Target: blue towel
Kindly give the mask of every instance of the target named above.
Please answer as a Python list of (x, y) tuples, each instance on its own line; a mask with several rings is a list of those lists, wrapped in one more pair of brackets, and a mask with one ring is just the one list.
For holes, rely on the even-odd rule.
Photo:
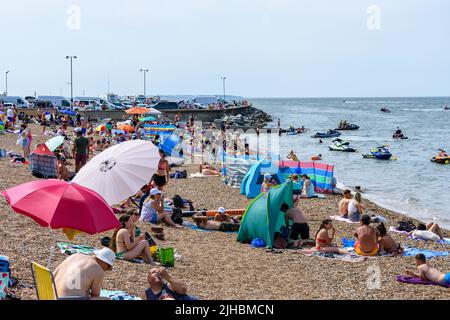
[[(211, 230), (203, 229), (199, 228), (196, 224), (193, 224), (189, 222), (183, 222), (183, 226), (189, 228), (193, 230), (195, 230), (203, 232), (215, 232), (220, 230)], [(226, 232), (222, 232), (225, 233), (238, 233), (238, 231), (228, 231)]]
[(101, 290), (100, 297), (106, 297), (111, 299), (112, 300), (141, 300), (141, 298), (131, 295), (123, 291), (117, 291)]
[(346, 239), (344, 236), (342, 239), (342, 247), (345, 248), (354, 248), (355, 242), (355, 240), (353, 239)]
[(430, 259), (434, 257), (446, 257), (448, 256), (448, 252), (444, 251), (436, 251), (424, 249), (420, 249), (412, 247), (405, 247), (404, 250), (404, 256), (414, 256), (421, 253), (422, 254), (428, 259)]

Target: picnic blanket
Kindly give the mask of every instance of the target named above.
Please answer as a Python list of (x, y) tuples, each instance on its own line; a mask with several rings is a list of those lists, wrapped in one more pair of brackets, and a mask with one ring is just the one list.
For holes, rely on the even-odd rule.
[(329, 253), (321, 252), (314, 249), (307, 249), (309, 250), (305, 250), (299, 251), (303, 254), (310, 257), (313, 256), (322, 258), (326, 258), (343, 261), (348, 262), (355, 263), (363, 261), (367, 259), (367, 257), (363, 257), (358, 255), (354, 253), (343, 254)]
[(443, 287), (450, 288), (450, 285), (439, 283), (431, 281), (426, 281), (416, 277), (399, 275), (396, 279), (399, 282), (413, 284), (432, 285), (442, 286)]
[[(79, 253), (87, 255), (92, 255), (96, 249), (95, 248), (91, 246), (79, 245), (66, 242), (58, 242), (57, 245), (62, 253), (71, 255), (72, 254)], [(139, 259), (133, 259), (131, 260), (125, 260), (130, 262), (139, 263), (144, 263), (143, 260)], [(116, 259), (120, 260), (124, 260), (121, 254), (116, 254)]]
[(104, 297), (109, 298), (112, 300), (142, 300), (140, 297), (134, 296), (127, 293), (123, 291), (115, 291), (105, 290), (101, 290), (100, 295), (100, 297)]
[(444, 251), (436, 251), (411, 247), (405, 247), (404, 250), (403, 256), (414, 256), (418, 254), (422, 254), (428, 259), (430, 259), (436, 257), (446, 257), (448, 256), (448, 252)]

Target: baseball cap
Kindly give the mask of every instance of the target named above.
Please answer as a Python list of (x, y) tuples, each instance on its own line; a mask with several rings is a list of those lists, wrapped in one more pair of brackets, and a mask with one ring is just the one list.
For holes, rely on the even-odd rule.
[(114, 252), (110, 249), (105, 247), (99, 250), (95, 250), (94, 253), (95, 256), (100, 260), (104, 262), (110, 266), (112, 269), (115, 260), (115, 256)]
[(154, 195), (161, 194), (162, 192), (156, 188), (152, 188), (150, 191), (150, 195)]
[(265, 175), (264, 173), (264, 178), (268, 179), (266, 178), (272, 178), (272, 175), (268, 173), (266, 173)]
[(225, 208), (223, 207), (219, 207), (218, 210), (219, 213), (224, 214), (225, 212)]

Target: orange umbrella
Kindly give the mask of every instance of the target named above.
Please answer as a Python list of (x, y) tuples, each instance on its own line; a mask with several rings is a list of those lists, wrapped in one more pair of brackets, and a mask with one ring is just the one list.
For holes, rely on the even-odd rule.
[(122, 125), (118, 125), (118, 129), (121, 130), (128, 132), (134, 132), (135, 130), (136, 129), (132, 126), (127, 124), (120, 124)]
[(124, 111), (128, 114), (144, 114), (150, 111), (148, 110), (150, 109), (139, 107), (135, 108), (131, 108)]

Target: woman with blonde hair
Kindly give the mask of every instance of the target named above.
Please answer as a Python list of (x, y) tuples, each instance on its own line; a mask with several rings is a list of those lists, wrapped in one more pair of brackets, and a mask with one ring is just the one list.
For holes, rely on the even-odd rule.
[(352, 200), (349, 202), (348, 207), (348, 217), (351, 221), (355, 222), (359, 222), (360, 218), (364, 211), (364, 206), (362, 203), (361, 194), (358, 192), (356, 192)]

